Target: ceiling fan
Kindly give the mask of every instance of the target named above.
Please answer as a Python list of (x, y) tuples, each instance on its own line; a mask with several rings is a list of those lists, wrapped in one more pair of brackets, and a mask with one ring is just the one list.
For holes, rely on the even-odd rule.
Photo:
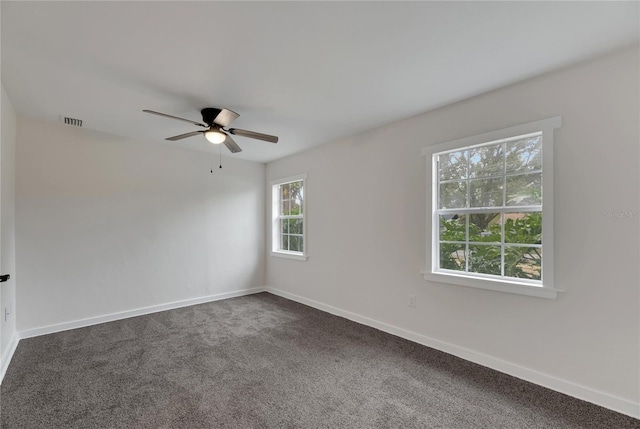
[(175, 141), (201, 134), (203, 134), (208, 141), (214, 144), (218, 144), (223, 143), (233, 154), (242, 151), (229, 134), (261, 140), (273, 143), (278, 143), (278, 137), (266, 134), (234, 128), (227, 128), (231, 122), (240, 117), (237, 113), (225, 108), (205, 108), (201, 110), (203, 123), (198, 122), (150, 110), (142, 110), (144, 112), (187, 122), (200, 127), (206, 128), (206, 130), (200, 130), (165, 138), (169, 141)]

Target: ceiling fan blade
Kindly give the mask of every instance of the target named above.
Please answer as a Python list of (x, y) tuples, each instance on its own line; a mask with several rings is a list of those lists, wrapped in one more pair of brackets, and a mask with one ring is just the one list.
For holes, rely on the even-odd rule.
[(226, 127), (233, 121), (239, 117), (240, 115), (228, 109), (224, 108), (218, 114), (215, 118), (213, 122), (218, 125), (222, 127)]
[(278, 143), (278, 137), (276, 136), (269, 135), (241, 129), (230, 128), (227, 131), (232, 134), (255, 139), (261, 140), (273, 143)]
[(204, 124), (187, 119), (182, 118), (171, 115), (166, 114), (150, 110), (143, 110), (143, 113), (144, 112), (161, 116), (179, 120), (187, 122), (197, 126), (208, 128), (208, 126)]
[(228, 149), (233, 153), (241, 152), (242, 150), (231, 137), (227, 135), (227, 136), (223, 142)]
[(190, 137), (195, 136), (199, 134), (204, 133), (204, 131), (193, 131), (195, 132), (191, 132), (175, 136), (164, 139), (170, 141), (175, 141)]

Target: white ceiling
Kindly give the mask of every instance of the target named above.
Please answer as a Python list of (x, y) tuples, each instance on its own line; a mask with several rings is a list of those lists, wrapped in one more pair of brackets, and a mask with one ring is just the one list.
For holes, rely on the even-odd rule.
[[(321, 144), (395, 121), (514, 82), (639, 42), (639, 2), (184, 2), (1, 2), (1, 80), (18, 114), (59, 123), (64, 115), (84, 120), (84, 127), (132, 138), (163, 142), (165, 137), (196, 130), (188, 124), (142, 113), (144, 108), (201, 121), (199, 110), (204, 107), (226, 107), (242, 114), (232, 126), (280, 136), (278, 145), (239, 137), (234, 139), (245, 151), (231, 156), (266, 162)], [(201, 136), (170, 144), (207, 151), (214, 148)]]

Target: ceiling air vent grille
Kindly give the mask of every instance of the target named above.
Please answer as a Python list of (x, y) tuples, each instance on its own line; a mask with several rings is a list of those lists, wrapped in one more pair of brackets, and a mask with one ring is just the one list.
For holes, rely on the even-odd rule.
[(83, 121), (79, 119), (64, 117), (64, 123), (70, 125), (75, 126), (82, 127), (82, 125)]

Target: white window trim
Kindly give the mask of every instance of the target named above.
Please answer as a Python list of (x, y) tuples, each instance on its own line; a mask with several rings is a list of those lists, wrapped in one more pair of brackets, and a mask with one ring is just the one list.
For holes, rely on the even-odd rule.
[[(422, 148), (422, 155), (426, 157), (427, 179), (432, 186), (427, 186), (426, 269), (423, 273), (425, 280), (429, 281), (518, 294), (543, 298), (553, 299), (557, 298), (558, 292), (565, 292), (554, 287), (553, 218), (553, 176), (554, 130), (562, 126), (562, 119), (558, 116), (447, 142), (437, 144)], [(436, 167), (433, 160), (433, 154), (459, 148), (481, 144), (542, 131), (543, 151), (543, 173), (542, 177), (543, 195), (542, 205), (543, 209), (543, 231), (542, 242), (544, 246), (543, 259), (543, 278), (542, 285), (535, 285), (515, 279), (482, 278), (474, 276), (468, 276), (463, 273), (447, 273), (437, 271), (437, 254), (434, 254), (434, 245), (433, 238), (438, 234), (437, 227), (438, 223), (433, 208), (437, 203), (437, 194), (436, 183), (433, 179), (433, 172)]]
[[(295, 260), (304, 261), (308, 259), (307, 250), (307, 210), (306, 206), (307, 196), (307, 174), (300, 174), (271, 181), (272, 207), (271, 238), (271, 256)], [(302, 202), (303, 224), (303, 251), (302, 253), (279, 250), (277, 244), (279, 241), (279, 228), (278, 224), (279, 210), (279, 193), (276, 189), (281, 185), (298, 181), (303, 181), (304, 196)]]

